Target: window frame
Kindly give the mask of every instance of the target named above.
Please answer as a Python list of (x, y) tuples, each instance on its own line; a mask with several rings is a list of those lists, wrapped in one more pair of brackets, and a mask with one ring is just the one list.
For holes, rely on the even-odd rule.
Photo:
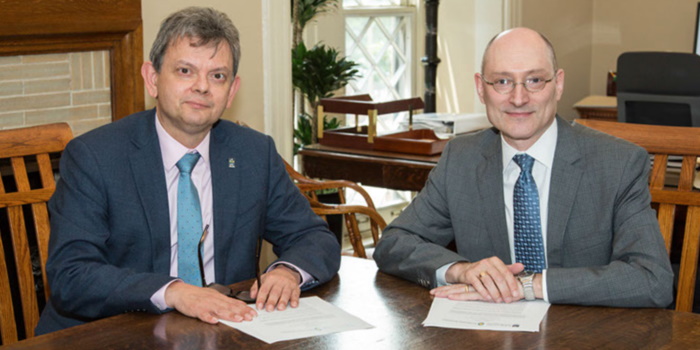
[[(405, 6), (360, 7), (343, 8), (343, 18), (344, 30), (343, 28), (344, 37), (348, 33), (346, 21), (347, 17), (369, 17), (392, 16), (399, 16), (406, 17), (408, 21), (406, 27), (408, 31), (406, 41), (407, 48), (404, 53), (407, 58), (406, 68), (409, 88), (408, 96), (402, 96), (399, 98), (408, 98), (416, 95), (416, 91), (417, 63), (418, 59), (416, 52), (416, 21), (417, 11), (414, 6), (403, 5)], [(347, 42), (344, 42), (344, 49), (347, 56)]]

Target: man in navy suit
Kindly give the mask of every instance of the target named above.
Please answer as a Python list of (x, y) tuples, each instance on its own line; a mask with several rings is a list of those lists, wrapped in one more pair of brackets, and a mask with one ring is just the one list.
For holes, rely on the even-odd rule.
[(203, 242), (204, 282), (228, 284), (256, 277), (256, 243), (260, 236), (271, 243), (278, 258), (261, 277), (261, 286), (254, 284), (250, 291), (259, 308), (284, 310), (298, 305), (300, 291), (330, 280), (339, 268), (340, 246), (324, 222), (310, 210), (309, 204), (289, 178), (271, 138), (219, 118), (231, 103), (240, 85), (237, 69), (240, 53), (238, 31), (226, 15), (213, 9), (188, 8), (171, 15), (163, 22), (151, 52), (151, 62), (143, 63), (142, 74), (148, 91), (157, 101), (155, 109), (134, 114), (76, 138), (66, 148), (61, 160), (61, 178), (49, 205), (51, 216), (50, 250), (47, 265), (51, 297), (42, 314), (36, 333), (42, 334), (117, 314), (134, 311), (160, 313), (175, 309), (188, 316), (213, 324), (220, 319), (235, 321), (251, 320), (257, 312), (241, 301), (230, 298), (212, 289), (185, 282), (179, 272), (178, 237), (178, 186), (180, 182), (180, 159), (194, 155), (196, 160), (190, 174), (201, 213), (201, 231), (208, 230)]

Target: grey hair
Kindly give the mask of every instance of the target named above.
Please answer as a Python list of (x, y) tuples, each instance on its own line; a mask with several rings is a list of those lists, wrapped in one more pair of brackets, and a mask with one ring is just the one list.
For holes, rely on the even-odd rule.
[(240, 58), (240, 43), (239, 32), (228, 16), (224, 13), (211, 8), (195, 7), (188, 7), (172, 14), (162, 22), (158, 33), (150, 52), (150, 59), (156, 71), (160, 72), (164, 56), (168, 47), (174, 42), (182, 38), (188, 38), (197, 40), (193, 45), (198, 47), (212, 43), (218, 46), (224, 40), (229, 46), (233, 56), (233, 75), (236, 75)]
[[(550, 41), (545, 35), (538, 31), (536, 31), (540, 37), (545, 43), (549, 53), (550, 59), (553, 65), (554, 72), (556, 73), (558, 69), (558, 64), (554, 48)], [(494, 36), (488, 43), (484, 52), (481, 65), (481, 74), (484, 75), (484, 70), (487, 54), (493, 42), (504, 33), (503, 32)]]

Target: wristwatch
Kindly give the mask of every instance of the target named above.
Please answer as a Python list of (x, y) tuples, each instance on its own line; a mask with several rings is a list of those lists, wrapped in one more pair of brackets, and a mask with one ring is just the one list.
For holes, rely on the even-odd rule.
[(533, 284), (534, 276), (535, 276), (534, 272), (528, 271), (523, 271), (516, 276), (522, 285), (524, 294), (526, 300), (531, 301), (536, 299)]

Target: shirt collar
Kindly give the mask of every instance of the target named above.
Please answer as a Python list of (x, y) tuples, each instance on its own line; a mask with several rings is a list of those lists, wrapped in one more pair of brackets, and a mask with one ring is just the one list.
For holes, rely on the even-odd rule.
[(531, 156), (537, 161), (546, 167), (551, 169), (556, 148), (558, 132), (557, 119), (555, 118), (553, 122), (535, 143), (530, 148), (523, 152), (519, 151), (508, 144), (501, 133), (503, 171), (505, 171), (507, 167), (512, 160), (513, 156), (520, 153), (526, 153)]
[(184, 146), (176, 140), (164, 129), (157, 116), (156, 116), (155, 121), (157, 134), (162, 155), (163, 163), (165, 170), (167, 171), (171, 170), (182, 157), (187, 153), (194, 153), (195, 151), (200, 154), (201, 158), (205, 164), (209, 164), (209, 148), (211, 131), (210, 130), (199, 145), (193, 149), (190, 149)]

